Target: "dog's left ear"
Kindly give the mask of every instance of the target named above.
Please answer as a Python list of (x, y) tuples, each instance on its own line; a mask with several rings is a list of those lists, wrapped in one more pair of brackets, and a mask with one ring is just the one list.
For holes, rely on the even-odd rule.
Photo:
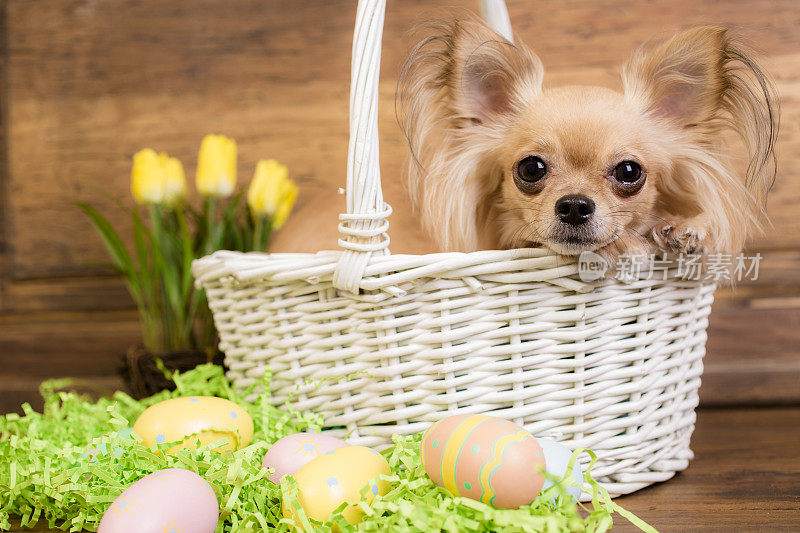
[(720, 130), (732, 128), (744, 140), (750, 161), (746, 183), (756, 199), (763, 200), (774, 178), (774, 146), (778, 125), (777, 97), (771, 82), (748, 53), (732, 38), (726, 28), (714, 26), (702, 26), (680, 32), (659, 46), (640, 48), (623, 68), (623, 83), (626, 96), (643, 109), (659, 119), (668, 121), (703, 143), (713, 144), (718, 142)]
[(649, 111), (657, 116), (673, 120), (683, 127), (687, 127), (703, 123), (714, 118), (722, 102), (728, 83), (726, 79), (726, 50), (728, 46), (727, 29), (719, 27), (705, 26), (683, 31), (665, 42), (649, 50), (643, 47), (637, 50), (623, 69), (623, 80), (626, 95), (635, 99)]

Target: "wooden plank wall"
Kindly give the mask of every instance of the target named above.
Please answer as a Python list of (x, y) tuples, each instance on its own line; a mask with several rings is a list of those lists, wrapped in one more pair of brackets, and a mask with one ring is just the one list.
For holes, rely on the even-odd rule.
[[(115, 374), (119, 356), (140, 337), (131, 300), (110, 268), (100, 242), (72, 202), (90, 201), (128, 231), (111, 198), (129, 202), (129, 160), (135, 151), (147, 145), (179, 157), (192, 177), (198, 143), (205, 132), (222, 132), (239, 140), (241, 181), (248, 181), (257, 158), (274, 156), (287, 164), (302, 190), (296, 212), (275, 246), (280, 250), (312, 251), (336, 246), (335, 216), (344, 206), (336, 189), (344, 183), (350, 50), (355, 1), (207, 0), (7, 0), (1, 4), (0, 103), (0, 408), (5, 410), (36, 397), (37, 384), (46, 377), (70, 375), (88, 378), (100, 389), (120, 386)], [(569, 0), (561, 2), (514, 0), (507, 2), (518, 34), (540, 54), (547, 70), (546, 84), (598, 84), (618, 88), (619, 66), (633, 48), (649, 38), (695, 24), (714, 23), (735, 27), (766, 56), (767, 69), (777, 79), (784, 119), (779, 142), (780, 171), (769, 208), (775, 227), (749, 247), (765, 256), (759, 281), (719, 292), (712, 320), (703, 397), (705, 403), (783, 403), (800, 401), (800, 169), (800, 11), (795, 0), (659, 0), (639, 3), (625, 0)], [(396, 211), (391, 220), (394, 252), (418, 252), (430, 249), (409, 210), (398, 179), (405, 150), (394, 116), (393, 94), (399, 68), (410, 45), (409, 28), (428, 17), (443, 15), (435, 6), (475, 7), (473, 0), (389, 0), (382, 71), (381, 139), (385, 195)]]

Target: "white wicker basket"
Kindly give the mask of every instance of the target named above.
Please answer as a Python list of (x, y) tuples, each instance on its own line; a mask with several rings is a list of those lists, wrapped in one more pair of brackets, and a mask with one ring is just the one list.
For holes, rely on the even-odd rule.
[[(609, 278), (587, 286), (578, 279), (576, 265), (538, 249), (390, 256), (387, 236), (389, 208), (382, 200), (378, 161), (377, 113), (379, 57), (385, 0), (359, 1), (352, 62), (351, 115), (347, 184), (347, 213), (340, 216), (341, 251), (312, 254), (245, 254), (222, 251), (195, 262), (193, 271), (199, 283), (206, 289), (233, 385), (240, 391), (259, 380), (268, 366), (272, 371), (273, 400), (277, 405), (289, 400), (295, 407), (323, 415), (327, 425), (354, 444), (385, 445), (392, 435), (419, 432), (446, 415), (487, 411), (514, 421), (536, 435), (554, 437), (572, 448), (590, 447), (600, 456), (593, 475), (615, 496), (670, 478), (693, 457), (688, 445), (694, 424), (713, 285), (679, 279), (672, 271), (668, 280), (642, 279), (627, 284)], [(482, 5), (488, 20), (506, 36), (510, 32), (503, 2), (486, 0)]]

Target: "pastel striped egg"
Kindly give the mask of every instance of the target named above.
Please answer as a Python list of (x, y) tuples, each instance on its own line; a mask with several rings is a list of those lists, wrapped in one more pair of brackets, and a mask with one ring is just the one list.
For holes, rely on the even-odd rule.
[(537, 467), (545, 468), (544, 452), (535, 438), (520, 426), (506, 420), (486, 415), (454, 415), (437, 422), (425, 433), (420, 444), (421, 458), (426, 471), (433, 481), (456, 495), (480, 501), (496, 508), (515, 509), (531, 503), (543, 489), (544, 476)]

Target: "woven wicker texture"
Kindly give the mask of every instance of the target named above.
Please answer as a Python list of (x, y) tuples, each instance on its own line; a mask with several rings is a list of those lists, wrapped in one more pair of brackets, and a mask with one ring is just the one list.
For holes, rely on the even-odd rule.
[[(241, 391), (259, 381), (268, 367), (272, 372), (273, 402), (320, 413), (333, 433), (355, 444), (385, 446), (392, 435), (419, 432), (450, 414), (486, 412), (515, 421), (536, 435), (556, 438), (571, 448), (590, 447), (599, 454), (594, 476), (615, 496), (667, 479), (686, 467), (692, 456), (688, 442), (693, 431), (713, 285), (680, 279), (673, 270), (663, 279), (639, 279), (627, 284), (610, 278), (589, 284), (579, 280), (577, 264), (538, 249), (411, 255), (389, 255), (386, 219), (392, 210), (382, 200), (378, 162), (377, 87), (384, 0), (359, 1), (352, 64), (350, 138), (347, 183), (347, 213), (340, 216), (341, 251), (312, 254), (245, 254), (222, 251), (194, 262), (193, 273), (206, 290), (233, 386)], [(481, 1), (483, 16), (504, 34), (511, 33), (503, 1)]]
[(534, 249), (417, 256), (388, 255), (370, 265), (362, 284), (371, 287), (357, 295), (333, 288), (331, 280), (340, 253), (300, 254), (247, 254), (220, 252), (195, 263), (195, 274), (207, 291), (234, 387), (241, 391), (259, 380), (268, 366), (273, 372), (274, 403), (289, 401), (296, 407), (322, 414), (335, 433), (361, 445), (388, 444), (391, 435), (422, 431), (438, 419), (453, 413), (489, 412), (515, 421), (536, 435), (555, 437), (571, 448), (590, 447), (601, 457), (594, 474), (612, 494), (623, 494), (668, 478), (686, 467), (691, 456), (689, 441), (694, 423), (713, 286), (693, 281), (645, 279), (625, 284), (612, 279), (600, 282), (589, 292), (573, 275), (574, 265), (558, 265), (564, 260)]

